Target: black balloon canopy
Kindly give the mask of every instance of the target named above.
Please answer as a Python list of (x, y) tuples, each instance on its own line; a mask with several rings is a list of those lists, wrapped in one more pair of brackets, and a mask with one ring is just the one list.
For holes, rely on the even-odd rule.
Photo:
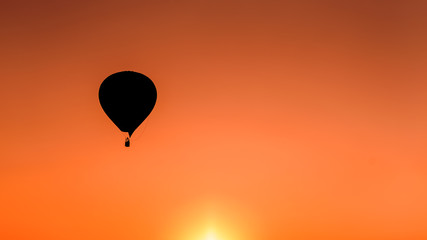
[(112, 121), (121, 131), (129, 133), (129, 138), (136, 129), (147, 117), (151, 112), (156, 102), (157, 96), (156, 88), (153, 82), (146, 76), (140, 73), (129, 71), (123, 71), (108, 76), (102, 83), (99, 90), (99, 101), (104, 111)]

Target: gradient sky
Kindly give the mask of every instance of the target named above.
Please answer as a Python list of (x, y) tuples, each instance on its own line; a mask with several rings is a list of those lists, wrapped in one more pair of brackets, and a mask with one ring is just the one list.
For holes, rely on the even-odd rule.
[[(310, 1), (237, 0), (195, 1), (110, 1), (35, 1), (23, 0), (0, 2), (1, 45), (0, 130), (0, 239), (63, 240), (87, 239), (120, 240), (204, 240), (215, 234), (218, 240), (310, 240), (317, 239), (376, 240), (427, 239), (427, 32), (427, 1), (338, 0)], [(124, 136), (102, 111), (98, 99), (98, 86), (111, 73), (130, 69), (146, 74), (155, 82), (158, 92), (158, 102), (152, 114), (134, 134), (131, 148), (124, 148)]]

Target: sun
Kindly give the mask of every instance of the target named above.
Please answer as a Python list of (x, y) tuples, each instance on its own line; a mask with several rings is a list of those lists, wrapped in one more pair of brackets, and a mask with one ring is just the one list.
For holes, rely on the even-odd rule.
[(206, 236), (204, 240), (218, 240), (220, 239), (217, 239), (216, 235), (212, 232), (209, 232)]

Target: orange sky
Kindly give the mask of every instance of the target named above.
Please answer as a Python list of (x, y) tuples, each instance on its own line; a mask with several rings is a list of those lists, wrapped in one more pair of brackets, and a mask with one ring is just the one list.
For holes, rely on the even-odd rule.
[[(0, 94), (1, 123), (0, 158), (0, 239), (62, 240), (89, 239), (118, 240), (204, 240), (207, 233), (214, 232), (218, 240), (303, 240), (323, 239), (374, 240), (427, 239), (427, 70), (427, 1), (343, 1), (339, 0), (311, 1), (234, 0), (198, 1), (24, 1), (0, 3), (0, 67), (2, 76)], [(159, 101), (145, 124), (136, 131), (130, 148), (124, 148), (124, 136), (104, 114), (98, 101), (98, 87), (109, 74), (125, 70), (141, 71), (156, 83)]]

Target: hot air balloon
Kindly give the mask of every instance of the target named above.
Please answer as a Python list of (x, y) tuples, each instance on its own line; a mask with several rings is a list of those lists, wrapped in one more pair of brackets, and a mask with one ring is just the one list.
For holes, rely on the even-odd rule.
[(106, 114), (117, 127), (123, 132), (127, 132), (128, 136), (125, 142), (126, 147), (130, 147), (130, 138), (139, 125), (146, 119), (153, 109), (155, 105), (157, 97), (157, 92), (154, 83), (146, 76), (140, 73), (129, 71), (121, 71), (113, 74), (107, 77), (102, 83), (99, 89), (99, 100), (102, 108)]

